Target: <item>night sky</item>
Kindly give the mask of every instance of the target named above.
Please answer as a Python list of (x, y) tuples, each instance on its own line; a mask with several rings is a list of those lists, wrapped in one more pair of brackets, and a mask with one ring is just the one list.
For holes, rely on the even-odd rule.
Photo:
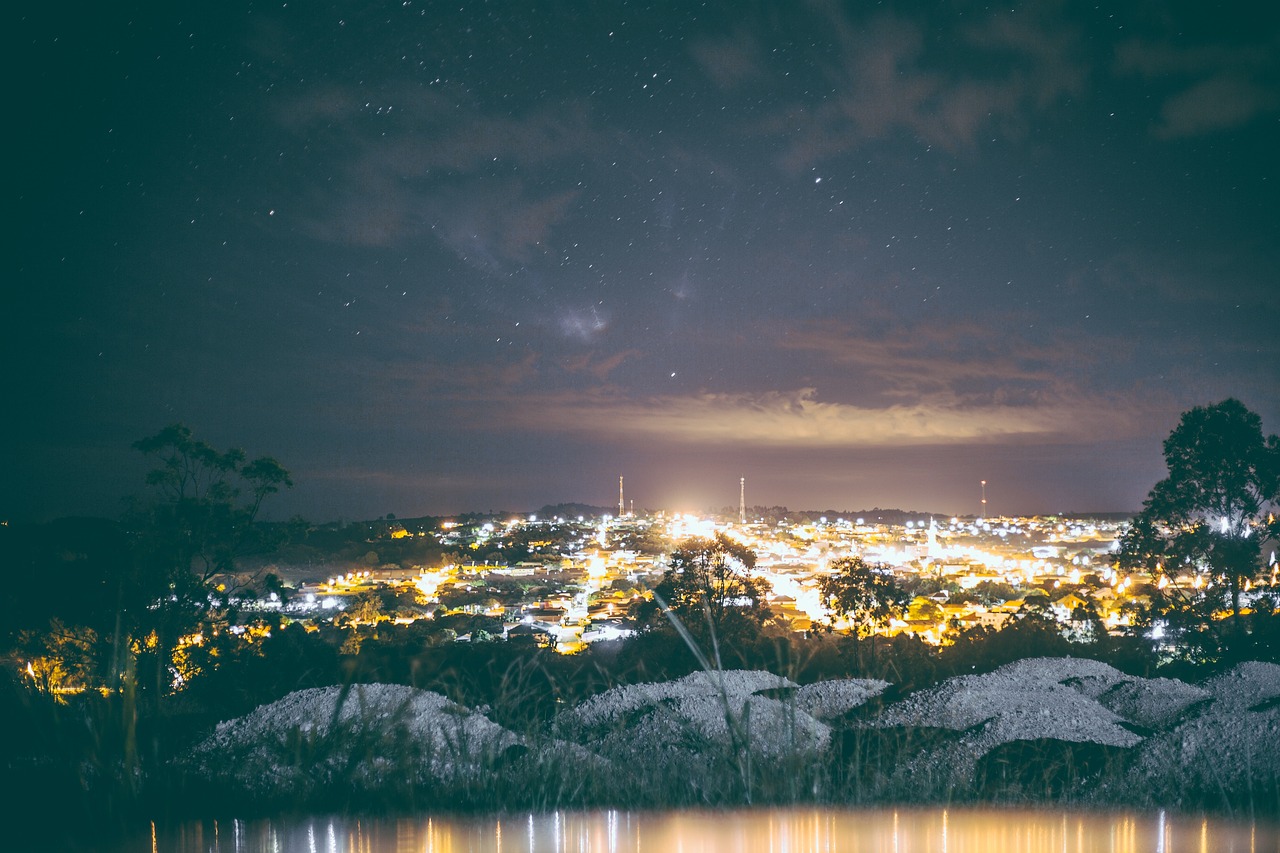
[(1236, 396), (1280, 432), (1280, 172), (1280, 5), (1259, 3), (1084, 3), (595, 2), (58, 4), (7, 12), (10, 246), (4, 275), (5, 431), (0, 518), (35, 520), (75, 514), (117, 515), (147, 467), (130, 443), (178, 420), (212, 443), (279, 458), (298, 484), (270, 512), (324, 520), (534, 508), (564, 500), (616, 505), (619, 474), (637, 508), (692, 510), (736, 504), (742, 475), (750, 504), (852, 509), (876, 506), (976, 514), (984, 478), (991, 512), (1133, 511), (1163, 472), (1160, 444), (1184, 409)]

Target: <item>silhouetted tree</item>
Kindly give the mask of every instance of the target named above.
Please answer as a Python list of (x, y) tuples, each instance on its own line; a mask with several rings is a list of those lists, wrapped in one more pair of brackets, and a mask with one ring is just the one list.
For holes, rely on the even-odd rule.
[(771, 614), (764, 600), (769, 588), (763, 580), (749, 575), (756, 562), (756, 554), (748, 547), (718, 532), (713, 539), (691, 538), (671, 554), (667, 569), (655, 592), (688, 629), (698, 635), (705, 625), (715, 646), (725, 638), (737, 637), (751, 629), (758, 629)]
[(900, 618), (905, 612), (911, 596), (896, 583), (890, 570), (886, 566), (869, 564), (860, 557), (852, 556), (837, 559), (831, 565), (835, 573), (820, 577), (818, 584), (824, 603), (832, 614), (847, 620), (855, 636), (862, 637), (874, 632), (876, 628), (887, 625), (892, 618)]
[(55, 617), (43, 631), (26, 631), (19, 635), (19, 668), (25, 667), (26, 673), (36, 688), (48, 693), (66, 689), (82, 688), (88, 685), (96, 667), (98, 636), (92, 628), (80, 626), (67, 626)]
[[(1154, 486), (1139, 513), (1121, 540), (1118, 561), (1123, 568), (1148, 570), (1157, 582), (1152, 598), (1152, 618), (1168, 618), (1175, 630), (1202, 634), (1220, 645), (1222, 639), (1215, 624), (1215, 614), (1229, 610), (1234, 630), (1242, 630), (1243, 594), (1262, 568), (1263, 542), (1280, 534), (1275, 512), (1280, 499), (1280, 440), (1274, 435), (1263, 437), (1260, 417), (1233, 398), (1214, 405), (1187, 410), (1162, 447), (1169, 475)], [(1191, 575), (1191, 584), (1178, 583), (1179, 574)]]
[(286, 469), (270, 456), (248, 460), (244, 451), (236, 448), (220, 451), (198, 438), (183, 424), (171, 424), (153, 436), (137, 441), (134, 447), (160, 463), (145, 477), (151, 493), (134, 507), (127, 521), (134, 534), (136, 571), (121, 590), (119, 635), (131, 635), (139, 650), (154, 656), (155, 688), (163, 693), (165, 664), (182, 634), (196, 626), (209, 607), (207, 583), (215, 575), (232, 571), (241, 556), (270, 547), (271, 541), (255, 523), (264, 499), (293, 484)]
[(904, 615), (913, 596), (897, 584), (887, 566), (867, 564), (860, 556), (850, 556), (837, 559), (831, 565), (835, 572), (820, 578), (818, 583), (823, 602), (835, 617), (843, 617), (850, 624), (857, 659), (861, 662), (860, 641), (869, 637), (870, 661), (874, 668), (877, 656), (875, 630)]

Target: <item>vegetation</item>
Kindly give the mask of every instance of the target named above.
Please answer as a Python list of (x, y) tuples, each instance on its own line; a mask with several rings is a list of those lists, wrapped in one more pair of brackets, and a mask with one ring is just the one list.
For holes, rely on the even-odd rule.
[(1235, 399), (1187, 411), (1163, 445), (1169, 475), (1155, 485), (1121, 542), (1120, 565), (1148, 571), (1155, 584), (1146, 620), (1171, 641), (1165, 644), (1195, 659), (1210, 660), (1240, 649), (1250, 625), (1245, 612), (1273, 611), (1278, 603), (1273, 593), (1249, 595), (1267, 569), (1263, 548), (1280, 536), (1280, 437), (1263, 435), (1260, 418)]
[(750, 576), (756, 562), (756, 554), (748, 547), (718, 532), (713, 539), (691, 538), (671, 553), (663, 578), (654, 591), (654, 601), (671, 619), (678, 630), (689, 635), (690, 645), (698, 647), (695, 637), (705, 639), (712, 652), (711, 659), (719, 665), (721, 661), (720, 643), (724, 641), (735, 643), (756, 632), (770, 615), (765, 599), (768, 589), (764, 580)]
[(819, 581), (819, 588), (825, 603), (832, 612), (848, 622), (856, 636), (870, 635), (877, 628), (886, 626), (892, 618), (900, 618), (906, 611), (911, 596), (894, 581), (889, 567), (868, 565), (861, 557), (841, 557), (830, 564), (834, 574), (823, 576)]

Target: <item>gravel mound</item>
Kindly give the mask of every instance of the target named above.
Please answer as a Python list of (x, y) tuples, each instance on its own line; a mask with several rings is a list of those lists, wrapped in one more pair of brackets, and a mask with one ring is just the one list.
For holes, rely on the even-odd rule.
[(1099, 802), (1127, 802), (1139, 805), (1197, 808), (1207, 805), (1230, 809), (1275, 811), (1280, 804), (1280, 701), (1280, 665), (1253, 662), (1242, 664), (1206, 682), (1203, 689), (1212, 699), (1199, 714), (1169, 730), (1151, 736), (1137, 749), (1134, 761), (1119, 779), (1103, 786), (1098, 797)]
[[(764, 690), (796, 687), (794, 682), (768, 672), (736, 670), (717, 672), (698, 671), (675, 681), (637, 684), (617, 687), (589, 699), (561, 715), (562, 721), (582, 726), (612, 725), (630, 713), (664, 703), (670, 706), (693, 703), (699, 710), (705, 706), (705, 699), (725, 700), (731, 708), (741, 709), (744, 702), (755, 693)], [(716, 723), (708, 723), (699, 712), (693, 721), (697, 723), (707, 722), (713, 729)]]
[(520, 738), (478, 713), (471, 712), (438, 694), (397, 685), (372, 684), (296, 691), (241, 718), (225, 722), (190, 752), (185, 765), (209, 782), (254, 796), (300, 800), (326, 788), (338, 786), (350, 791), (376, 791), (388, 785), (465, 784), (483, 774), (507, 748), (520, 744)]
[(1209, 697), (1207, 691), (1174, 679), (1161, 678), (1149, 679), (1127, 675), (1108, 665), (1096, 661), (1067, 659), (1031, 659), (1012, 664), (1007, 669), (1015, 673), (1025, 673), (1036, 679), (1053, 678), (1056, 673), (1070, 670), (1071, 674), (1060, 682), (1089, 698), (1094, 699), (1129, 722), (1145, 728), (1161, 729), (1172, 725), (1194, 704)]
[(1210, 694), (1207, 690), (1173, 679), (1164, 678), (1148, 679), (1134, 677), (1116, 684), (1097, 697), (1101, 704), (1130, 722), (1148, 729), (1162, 730), (1176, 724), (1193, 706), (1209, 698)]
[(598, 747), (609, 757), (627, 755), (637, 750), (707, 746), (726, 748), (745, 748), (764, 756), (788, 754), (798, 748), (810, 750), (824, 748), (831, 732), (827, 726), (787, 701), (755, 695), (758, 691), (797, 687), (791, 680), (763, 671), (727, 671), (723, 672), (697, 672), (672, 682), (628, 685), (605, 692), (562, 714), (558, 721), (562, 731), (576, 733), (586, 745)]
[(885, 691), (890, 685), (885, 681), (874, 679), (843, 679), (819, 682), (803, 686), (794, 694), (795, 707), (820, 720), (830, 720), (841, 716)]
[[(914, 783), (922, 793), (938, 794), (969, 789), (979, 760), (1001, 744), (1048, 739), (1131, 748), (1143, 738), (1121, 725), (1127, 721), (1086, 694), (1091, 690), (1126, 678), (1119, 671), (1100, 662), (1067, 658), (1044, 658), (1016, 662), (984, 675), (956, 677), (889, 707), (868, 725), (881, 728), (896, 727), (953, 730), (962, 734), (952, 742), (926, 749), (894, 770), (899, 785)], [(1063, 682), (1089, 684), (1085, 693)]]
[(624, 771), (605, 781), (616, 800), (640, 805), (682, 803), (693, 805), (735, 800), (763, 772), (770, 776), (770, 783), (800, 785), (799, 776), (818, 765), (818, 759), (830, 741), (830, 728), (786, 699), (757, 695), (759, 691), (792, 693), (797, 686), (787, 679), (763, 671), (698, 672), (673, 682), (630, 685), (610, 690), (562, 713), (556, 720), (556, 736), (577, 743)]
[(505, 802), (542, 793), (639, 806), (739, 802), (745, 790), (793, 798), (818, 790), (823, 766), (882, 756), (854, 772), (869, 773), (866, 793), (924, 801), (986, 796), (994, 781), (1022, 785), (1063, 766), (1061, 793), (1099, 804), (1196, 809), (1210, 807), (1280, 813), (1280, 665), (1247, 662), (1198, 686), (1167, 678), (1138, 679), (1092, 659), (1046, 658), (1017, 661), (988, 674), (958, 677), (889, 705), (871, 719), (850, 720), (845, 714), (889, 688), (883, 680), (831, 680), (804, 686), (765, 671), (698, 672), (676, 681), (617, 687), (560, 713), (545, 736), (524, 738), (434, 692), (381, 684), (301, 690), (219, 726), (179, 764), (217, 790), (281, 806), (315, 807), (337, 793), (352, 802), (423, 801), (423, 793), (447, 802)]
[(985, 675), (956, 677), (887, 708), (875, 721), (878, 726), (911, 726), (938, 727), (971, 733), (971, 743), (990, 747), (1010, 741), (1046, 738), (1120, 746), (1134, 746), (1141, 738), (1120, 725), (1122, 718), (1082, 692), (1062, 682), (1083, 676), (1097, 676), (1104, 669), (1121, 679), (1124, 675), (1104, 664), (1067, 658), (1019, 661)]
[(1215, 713), (1224, 713), (1244, 711), (1280, 697), (1280, 666), (1272, 663), (1256, 662), (1247, 662), (1238, 665), (1231, 670), (1207, 681), (1204, 686), (1214, 700), (1213, 709)]

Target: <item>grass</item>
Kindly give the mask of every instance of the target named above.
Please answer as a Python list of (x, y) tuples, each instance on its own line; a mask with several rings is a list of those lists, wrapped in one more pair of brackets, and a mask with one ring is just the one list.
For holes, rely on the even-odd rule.
[[(414, 727), (414, 708), (406, 698), (390, 708), (374, 702), (358, 679), (378, 676), (353, 664), (324, 727), (297, 727), (282, 734), (270, 757), (288, 784), (252, 786), (221, 770), (208, 779), (181, 756), (213, 726), (210, 712), (145, 713), (133, 691), (76, 697), (65, 703), (8, 682), (2, 699), (13, 725), (4, 739), (6, 770), (26, 783), (8, 803), (32, 823), (74, 839), (78, 831), (121, 832), (146, 819), (176, 820), (230, 813), (240, 817), (323, 812), (386, 814), (534, 811), (604, 807), (637, 808), (978, 803), (1070, 805), (1088, 801), (1092, 788), (1108, 790), (1116, 803), (1278, 817), (1280, 813), (1280, 771), (1256, 756), (1236, 757), (1254, 765), (1243, 773), (1160, 793), (1148, 802), (1122, 787), (1133, 757), (1127, 750), (1051, 740), (1005, 743), (981, 757), (971, 778), (952, 778), (938, 762), (919, 759), (947, 749), (961, 733), (937, 728), (879, 728), (872, 724), (881, 706), (899, 698), (890, 692), (827, 722), (831, 736), (817, 744), (795, 688), (765, 688), (750, 698), (735, 694), (717, 661), (727, 650), (721, 639), (705, 654), (686, 630), (684, 655), (700, 660), (710, 685), (698, 725), (675, 697), (658, 698), (589, 724), (578, 724), (565, 711), (626, 681), (583, 663), (505, 648), (469, 649), (448, 668), (429, 660), (411, 671), (418, 687), (443, 693), (507, 729), (515, 738), (499, 743), (461, 725), (425, 740)], [(816, 669), (814, 662), (790, 647), (779, 652), (771, 669), (799, 683)], [(1261, 701), (1247, 713), (1276, 716), (1280, 709), (1274, 701)], [(58, 817), (40, 820), (58, 802)]]

